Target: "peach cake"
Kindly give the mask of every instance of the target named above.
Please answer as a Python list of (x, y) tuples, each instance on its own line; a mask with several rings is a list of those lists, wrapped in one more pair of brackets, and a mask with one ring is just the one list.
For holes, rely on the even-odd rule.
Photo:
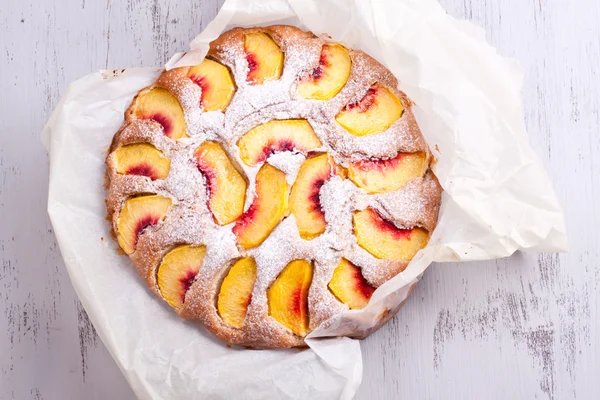
[(329, 42), (289, 25), (230, 30), (211, 43), (207, 57), (198, 65), (164, 71), (154, 84), (138, 92), (125, 114), (125, 122), (114, 137), (106, 161), (107, 212), (115, 238), (153, 292), (166, 301), (182, 318), (199, 320), (212, 332), (227, 343), (259, 348), (279, 348), (304, 346), (304, 337), (316, 327), (333, 320), (345, 310), (365, 307), (376, 288), (398, 274), (427, 242), (436, 225), (442, 190), (429, 168), (431, 156), (411, 110), (411, 101), (397, 87), (397, 79), (382, 65), (363, 52)]

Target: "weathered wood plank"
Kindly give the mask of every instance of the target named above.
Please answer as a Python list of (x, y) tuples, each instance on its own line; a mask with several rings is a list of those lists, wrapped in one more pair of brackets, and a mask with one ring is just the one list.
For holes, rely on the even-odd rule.
[[(553, 178), (559, 199), (565, 207), (572, 252), (566, 255), (516, 255), (506, 260), (456, 265), (433, 265), (398, 318), (363, 342), (365, 371), (358, 398), (371, 399), (408, 398), (456, 399), (473, 398), (500, 399), (510, 398), (531, 399), (600, 398), (600, 387), (596, 375), (600, 369), (599, 316), (600, 248), (598, 240), (600, 180), (599, 98), (600, 88), (600, 5), (597, 1), (525, 0), (440, 0), (451, 15), (472, 20), (487, 30), (487, 38), (503, 54), (521, 61), (526, 75), (523, 90), (526, 120), (532, 144)], [(46, 214), (47, 159), (37, 135), (69, 82), (95, 69), (160, 65), (176, 51), (185, 50), (190, 39), (215, 15), (221, 1), (129, 0), (125, 1), (49, 0), (44, 2), (5, 0), (0, 7), (0, 75), (3, 79), (0, 106), (0, 315), (0, 399), (134, 398), (132, 393), (92, 327), (71, 287)]]

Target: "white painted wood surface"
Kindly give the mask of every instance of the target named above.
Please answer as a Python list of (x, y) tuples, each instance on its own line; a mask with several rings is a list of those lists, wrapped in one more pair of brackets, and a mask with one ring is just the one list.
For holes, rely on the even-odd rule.
[[(502, 54), (518, 59), (526, 71), (523, 92), (530, 142), (548, 169), (565, 210), (572, 252), (561, 256), (518, 254), (506, 260), (432, 266), (398, 317), (362, 343), (365, 363), (363, 381), (357, 399), (600, 399), (600, 344), (599, 337), (600, 230), (600, 1), (588, 0), (440, 0), (451, 15), (472, 21), (487, 30), (487, 38)], [(73, 291), (57, 247), (46, 211), (48, 164), (46, 153), (39, 140), (40, 130), (69, 82), (96, 69), (161, 65), (172, 53), (187, 49), (188, 42), (214, 17), (221, 3), (217, 0), (180, 1), (176, 0), (0, 0), (0, 214), (0, 399), (133, 399), (132, 392), (96, 334)]]

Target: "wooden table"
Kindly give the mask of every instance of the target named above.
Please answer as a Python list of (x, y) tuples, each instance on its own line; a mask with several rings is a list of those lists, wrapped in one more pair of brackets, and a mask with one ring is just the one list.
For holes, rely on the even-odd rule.
[[(518, 59), (525, 69), (524, 99), (526, 120), (531, 144), (548, 170), (565, 211), (571, 246), (571, 254), (517, 254), (508, 259), (487, 262), (433, 265), (399, 316), (364, 342), (364, 377), (357, 399), (599, 399), (600, 395), (599, 287), (600, 283), (600, 167), (600, 3), (596, 0), (441, 0), (450, 14), (473, 21), (487, 30), (487, 38), (504, 55)], [(162, 65), (174, 52), (187, 49), (189, 41), (214, 17), (221, 3), (216, 0), (130, 0), (126, 1), (56, 0), (1, 0), (0, 11), (0, 273), (0, 399), (133, 399), (133, 394), (90, 323), (71, 286), (46, 211), (48, 175), (48, 159), (39, 139), (40, 130), (69, 82), (96, 69)]]

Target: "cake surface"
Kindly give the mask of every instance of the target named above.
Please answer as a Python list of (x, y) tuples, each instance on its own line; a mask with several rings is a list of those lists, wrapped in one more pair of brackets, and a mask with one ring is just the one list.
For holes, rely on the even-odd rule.
[(182, 317), (200, 321), (212, 332), (227, 343), (259, 348), (278, 348), (304, 346), (304, 337), (316, 327), (347, 310), (365, 308), (374, 290), (406, 268), (416, 253), (426, 245), (436, 225), (442, 190), (430, 169), (431, 156), (411, 110), (412, 102), (399, 90), (396, 78), (382, 65), (363, 52), (326, 41), (290, 25), (228, 30), (212, 43), (206, 59), (198, 66), (176, 68), (162, 73), (155, 83), (139, 92), (125, 114), (125, 122), (114, 137), (106, 161), (107, 212), (116, 240), (148, 285)]

